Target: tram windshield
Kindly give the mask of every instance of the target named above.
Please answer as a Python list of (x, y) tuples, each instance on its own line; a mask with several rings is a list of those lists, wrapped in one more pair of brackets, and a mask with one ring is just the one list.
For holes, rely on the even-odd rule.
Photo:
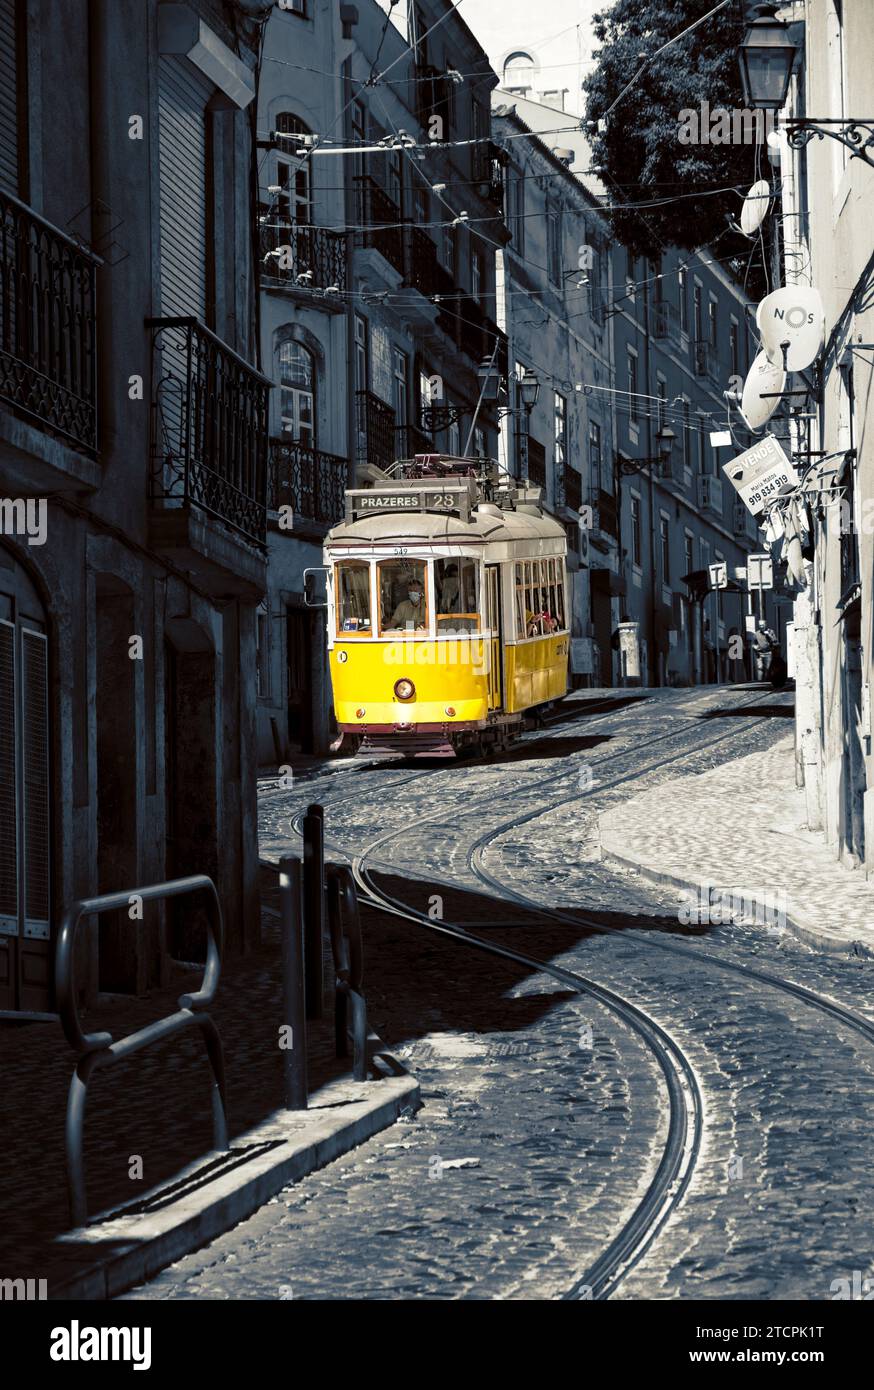
[(348, 560), (340, 563), (336, 566), (337, 582), (337, 631), (370, 635), (372, 630), (370, 610), (370, 567), (367, 561)]
[(381, 560), (377, 566), (381, 633), (427, 629), (429, 620), (428, 616), (426, 574), (426, 561), (413, 559)]
[(464, 556), (447, 559), (438, 559), (435, 563), (435, 592), (437, 611), (437, 632), (441, 633), (477, 631), (479, 627), (479, 609), (477, 587), (477, 562)]

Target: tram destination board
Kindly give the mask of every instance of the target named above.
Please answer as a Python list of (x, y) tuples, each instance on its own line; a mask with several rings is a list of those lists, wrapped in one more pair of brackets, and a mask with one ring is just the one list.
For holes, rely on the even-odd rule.
[(471, 505), (471, 490), (468, 484), (442, 487), (435, 487), (433, 483), (425, 487), (400, 487), (389, 490), (379, 489), (350, 490), (347, 494), (347, 522), (382, 513), (414, 511), (435, 511), (455, 514), (463, 521), (469, 520)]

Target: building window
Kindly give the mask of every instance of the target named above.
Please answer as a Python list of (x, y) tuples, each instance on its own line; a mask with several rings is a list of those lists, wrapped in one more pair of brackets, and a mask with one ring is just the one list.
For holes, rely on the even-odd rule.
[(395, 424), (398, 429), (404, 429), (408, 424), (408, 360), (407, 355), (398, 349), (393, 349), (393, 372), (394, 392)]
[(667, 385), (665, 379), (659, 375), (657, 379), (657, 428), (660, 429), (667, 423)]
[(740, 374), (739, 328), (738, 323), (732, 318), (730, 326), (730, 351), (731, 371), (732, 375), (736, 376)]
[(690, 575), (694, 569), (694, 537), (687, 531), (684, 535), (684, 553), (685, 575)]
[(688, 334), (689, 325), (687, 288), (687, 273), (685, 267), (681, 267), (678, 273), (679, 314), (681, 331)]
[(511, 233), (513, 250), (520, 256), (524, 255), (525, 237), (525, 179), (521, 171), (515, 168), (509, 171), (506, 184), (507, 216), (508, 227)]
[(369, 385), (368, 358), (368, 329), (367, 320), (360, 315), (354, 315), (355, 361), (355, 384), (357, 392), (367, 390)]
[(642, 568), (642, 540), (640, 499), (632, 494), (630, 511), (631, 517), (631, 552), (632, 564)]
[(537, 70), (537, 66), (533, 57), (525, 51), (517, 51), (510, 54), (503, 63), (502, 85), (504, 89), (518, 95), (524, 95), (533, 90)]
[(455, 280), (456, 272), (456, 240), (454, 230), (451, 226), (444, 226), (442, 230), (441, 249), (441, 260), (444, 268)]
[(386, 157), (386, 190), (389, 196), (399, 210), (403, 211), (403, 156), (400, 150), (391, 150)]
[(474, 249), (471, 258), (471, 287), (472, 297), (479, 303), (485, 291), (485, 262), (484, 253), (478, 249)]
[(451, 456), (456, 457), (460, 456), (460, 433), (459, 424), (457, 419), (453, 419), (449, 424), (447, 432), (448, 440), (448, 451)]
[(636, 426), (639, 420), (638, 383), (638, 361), (636, 353), (628, 349), (627, 354), (627, 383), (629, 424)]
[(554, 396), (554, 458), (556, 481), (562, 480), (567, 459), (567, 402), (565, 397), (555, 391)]
[(707, 472), (707, 455), (706, 451), (707, 443), (707, 437), (704, 418), (699, 416), (698, 427), (698, 445), (699, 473), (704, 476)]
[(485, 434), (482, 427), (477, 426), (474, 431), (474, 453), (477, 458), (486, 458), (486, 447)]
[(708, 302), (708, 319), (709, 341), (712, 348), (716, 349), (718, 345), (718, 312), (717, 301), (711, 297)]
[(660, 514), (660, 536), (662, 581), (665, 586), (670, 585), (670, 522), (667, 516)]
[(703, 328), (702, 287), (696, 283), (693, 288), (693, 321), (695, 342), (699, 342), (703, 341)]
[(547, 246), (548, 254), (547, 259), (549, 279), (554, 285), (561, 285), (561, 222), (559, 210), (547, 206), (547, 232), (548, 242)]
[(310, 160), (301, 161), (296, 155), (297, 142), (301, 136), (311, 134), (309, 127), (295, 115), (282, 111), (277, 117), (276, 128), (281, 153), (277, 159), (277, 175), (276, 182), (280, 190), (276, 197), (276, 218), (284, 226), (311, 224), (311, 203)]
[(279, 368), (281, 415), (281, 426), (283, 434), (309, 448), (315, 447), (315, 373), (313, 356), (303, 345), (292, 339), (281, 344), (279, 350)]
[(690, 411), (690, 403), (687, 399), (682, 401), (682, 460), (684, 468), (692, 468), (691, 426)]
[(305, 18), (307, 17), (307, 6), (308, 0), (283, 0), (281, 7), (284, 11)]
[(602, 457), (601, 430), (600, 424), (590, 419), (588, 427), (589, 459), (590, 476), (593, 486), (597, 486), (606, 491), (613, 491), (608, 484), (609, 480), (602, 477), (603, 461)]
[(262, 604), (257, 611), (256, 642), (256, 658), (257, 692), (259, 698), (264, 699), (268, 698), (270, 694), (270, 616), (266, 606)]

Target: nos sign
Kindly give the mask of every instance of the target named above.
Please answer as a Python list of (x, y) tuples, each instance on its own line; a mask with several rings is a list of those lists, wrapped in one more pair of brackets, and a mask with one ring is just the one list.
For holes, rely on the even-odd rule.
[(799, 482), (798, 474), (777, 440), (771, 435), (766, 435), (761, 441), (723, 467), (723, 471), (749, 510), (755, 515), (762, 512), (766, 504), (785, 485), (797, 486)]

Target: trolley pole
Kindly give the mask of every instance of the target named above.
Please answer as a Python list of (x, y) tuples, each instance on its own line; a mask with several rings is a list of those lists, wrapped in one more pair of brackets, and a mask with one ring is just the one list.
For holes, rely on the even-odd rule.
[(307, 1051), (304, 990), (304, 953), (302, 907), (302, 878), (300, 860), (293, 858), (282, 858), (279, 869), (282, 945), (282, 1025), (289, 1029), (289, 1046), (283, 1049), (283, 1061), (285, 1108), (289, 1110), (306, 1110), (308, 1103)]
[(314, 1020), (322, 1018), (322, 957), (325, 926), (324, 849), (324, 811), (321, 805), (314, 803), (309, 805), (303, 823), (303, 890), (304, 912), (304, 951), (306, 1018)]

